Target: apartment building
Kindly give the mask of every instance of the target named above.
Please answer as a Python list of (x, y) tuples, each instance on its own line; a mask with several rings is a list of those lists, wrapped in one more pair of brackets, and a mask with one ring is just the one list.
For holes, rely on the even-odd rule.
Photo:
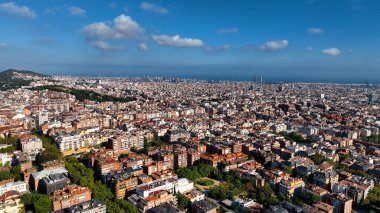
[(84, 140), (82, 138), (80, 134), (74, 134), (76, 133), (71, 134), (63, 133), (54, 138), (55, 143), (57, 143), (58, 147), (60, 152), (63, 153), (70, 151), (77, 150), (84, 148), (85, 146)]
[(302, 179), (298, 178), (291, 178), (293, 177), (286, 179), (282, 179), (279, 184), (279, 193), (280, 193), (286, 197), (288, 197), (290, 198), (294, 196), (301, 195), (302, 193), (303, 188), (305, 187), (305, 183)]
[(139, 133), (135, 133), (133, 134), (129, 134), (121, 136), (110, 138), (109, 141), (111, 147), (114, 152), (127, 151), (134, 147), (138, 149), (140, 149), (144, 147), (144, 138), (143, 134)]
[(138, 184), (138, 178), (135, 176), (133, 176), (129, 173), (109, 173), (105, 179), (105, 183), (110, 187), (115, 196), (119, 199), (124, 199), (126, 195), (126, 193), (135, 189)]
[(61, 190), (56, 190), (53, 194), (51, 200), (52, 198), (52, 210), (54, 211), (58, 211), (77, 205), (81, 203), (86, 202), (91, 200), (91, 191), (89, 188), (76, 185), (69, 185), (67, 186)]
[(20, 143), (22, 152), (31, 155), (35, 155), (42, 151), (43, 147), (42, 146), (42, 142), (37, 136), (29, 134), (25, 134), (20, 137)]
[(8, 180), (2, 181), (0, 183), (0, 196), (6, 193), (7, 192), (12, 191), (16, 191), (20, 193), (20, 194), (23, 193), (27, 192), (27, 190), (26, 183), (24, 181), (20, 181), (14, 182), (13, 178)]

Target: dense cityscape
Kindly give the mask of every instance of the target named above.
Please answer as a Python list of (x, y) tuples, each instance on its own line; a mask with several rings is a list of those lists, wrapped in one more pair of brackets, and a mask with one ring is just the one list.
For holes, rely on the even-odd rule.
[(0, 213), (380, 213), (380, 0), (164, 0), (0, 0)]
[(0, 92), (0, 156), (1, 162), (0, 181), (0, 212), (187, 212), (202, 213), (225, 212), (380, 212), (380, 124), (379, 85), (361, 84), (351, 85), (335, 84), (281, 83), (267, 83), (258, 78), (254, 81), (206, 81), (172, 78), (104, 78), (48, 76), (30, 72), (10, 70), (4, 72), (8, 77)]

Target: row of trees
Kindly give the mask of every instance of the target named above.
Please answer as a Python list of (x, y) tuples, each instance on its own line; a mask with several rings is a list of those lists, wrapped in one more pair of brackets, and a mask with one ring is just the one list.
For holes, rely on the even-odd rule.
[(376, 143), (380, 144), (380, 134), (376, 134), (378, 135), (372, 135), (368, 137), (363, 137), (362, 140), (365, 141), (369, 142)]
[(51, 212), (51, 208), (52, 202), (47, 195), (43, 194), (39, 194), (38, 192), (34, 191), (33, 192), (24, 194), (21, 198), (22, 202), (24, 203), (25, 209), (26, 211), (30, 211), (38, 213), (47, 213)]
[(55, 160), (63, 160), (62, 156), (58, 149), (56, 145), (52, 143), (50, 139), (44, 135), (38, 135), (38, 136), (41, 140), (44, 148), (45, 150), (40, 154), (39, 158), (39, 162), (42, 163)]
[(299, 134), (295, 132), (291, 132), (289, 133), (285, 132), (281, 132), (280, 135), (281, 135), (286, 139), (297, 142), (302, 143), (309, 144), (317, 142), (314, 138), (310, 137), (304, 138)]
[(178, 176), (178, 177), (190, 179), (190, 180), (195, 181), (200, 178), (205, 177), (210, 177), (215, 171), (215, 170), (212, 166), (205, 164), (200, 164), (198, 165), (180, 169), (176, 172)]

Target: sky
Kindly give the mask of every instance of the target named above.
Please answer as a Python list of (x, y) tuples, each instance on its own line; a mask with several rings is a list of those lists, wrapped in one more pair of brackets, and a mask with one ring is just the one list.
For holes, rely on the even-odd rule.
[(380, 81), (380, 0), (268, 0), (162, 0), (140, 1), (133, 0), (117, 1), (107, 0), (22, 0), (20, 1), (0, 1), (0, 71), (10, 68), (31, 70), (53, 75), (130, 76), (164, 76), (212, 79), (253, 80), (253, 76), (263, 76), (264, 80), (289, 81), (363, 82), (367, 80), (376, 83)]

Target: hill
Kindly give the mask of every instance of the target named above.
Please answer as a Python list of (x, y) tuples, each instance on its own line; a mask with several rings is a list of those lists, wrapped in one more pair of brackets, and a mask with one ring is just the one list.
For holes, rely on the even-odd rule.
[(0, 72), (0, 90), (4, 90), (15, 89), (19, 88), (23, 86), (28, 86), (33, 80), (37, 80), (43, 78), (48, 78), (49, 76), (31, 71), (23, 70), (22, 70), (9, 69), (2, 72)]

